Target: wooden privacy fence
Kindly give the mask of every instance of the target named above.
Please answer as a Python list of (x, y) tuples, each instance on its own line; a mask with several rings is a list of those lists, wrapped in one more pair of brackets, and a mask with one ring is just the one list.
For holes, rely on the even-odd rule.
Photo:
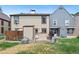
[(23, 31), (7, 31), (5, 32), (6, 40), (16, 41), (17, 40), (21, 40), (23, 37)]

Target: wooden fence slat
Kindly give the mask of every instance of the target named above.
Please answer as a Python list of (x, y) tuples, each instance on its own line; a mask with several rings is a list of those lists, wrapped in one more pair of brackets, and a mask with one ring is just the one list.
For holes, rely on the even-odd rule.
[(15, 41), (23, 38), (23, 31), (6, 31), (5, 33), (6, 37), (6, 41), (7, 40)]

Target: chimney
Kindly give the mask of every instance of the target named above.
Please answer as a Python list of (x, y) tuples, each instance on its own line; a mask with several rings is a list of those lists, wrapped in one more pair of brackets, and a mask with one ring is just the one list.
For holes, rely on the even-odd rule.
[(30, 12), (31, 14), (35, 14), (37, 12), (33, 9), (31, 9)]

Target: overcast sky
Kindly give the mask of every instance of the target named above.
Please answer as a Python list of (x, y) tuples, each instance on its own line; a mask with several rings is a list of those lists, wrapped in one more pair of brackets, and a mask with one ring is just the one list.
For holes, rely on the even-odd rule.
[[(60, 6), (58, 5), (0, 5), (0, 6), (5, 14), (10, 15), (11, 14), (24, 13), (29, 13), (30, 9), (35, 9), (37, 13), (52, 13)], [(79, 12), (79, 5), (64, 5), (64, 7), (69, 13), (73, 14), (77, 12)]]

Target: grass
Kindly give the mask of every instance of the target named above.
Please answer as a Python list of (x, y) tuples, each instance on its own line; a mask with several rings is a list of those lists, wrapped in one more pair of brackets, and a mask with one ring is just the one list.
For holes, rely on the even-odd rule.
[(79, 38), (74, 38), (72, 39), (62, 39), (56, 40), (58, 41), (54, 44), (48, 43), (37, 43), (33, 44), (30, 48), (25, 51), (21, 51), (17, 53), (20, 54), (79, 54)]
[(19, 43), (16, 43), (12, 42), (14, 43), (6, 42), (2, 42), (4, 43), (0, 43), (0, 50), (1, 50), (12, 47), (18, 44)]

